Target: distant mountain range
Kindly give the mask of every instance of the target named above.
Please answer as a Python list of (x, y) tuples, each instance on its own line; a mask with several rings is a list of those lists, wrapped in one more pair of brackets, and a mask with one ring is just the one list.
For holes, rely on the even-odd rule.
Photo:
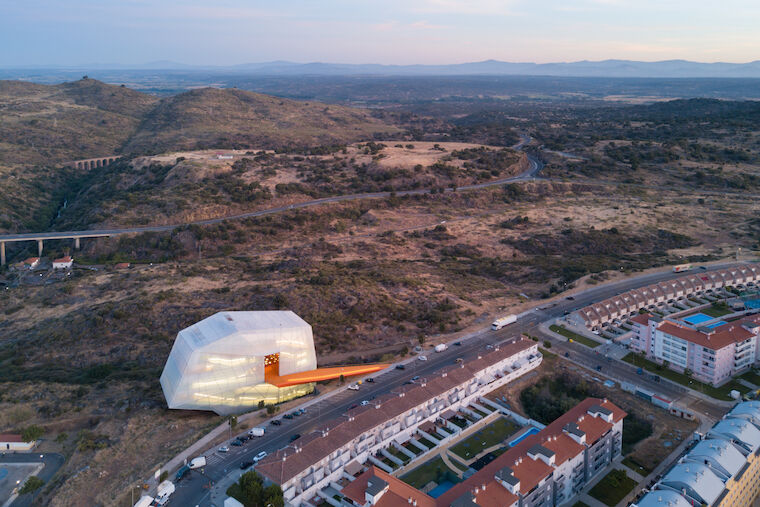
[(564, 63), (516, 63), (493, 60), (478, 62), (441, 65), (392, 65), (372, 64), (306, 63), (279, 61), (222, 66), (189, 65), (168, 61), (159, 61), (138, 65), (104, 64), (93, 64), (77, 66), (25, 66), (26, 69), (74, 70), (80, 71), (95, 70), (141, 70), (227, 73), (282, 76), (291, 75), (324, 75), (333, 76), (356, 75), (421, 76), (507, 75), (575, 77), (656, 78), (760, 78), (760, 60), (747, 63), (705, 63), (682, 60), (670, 60), (654, 62), (623, 60), (583, 61)]

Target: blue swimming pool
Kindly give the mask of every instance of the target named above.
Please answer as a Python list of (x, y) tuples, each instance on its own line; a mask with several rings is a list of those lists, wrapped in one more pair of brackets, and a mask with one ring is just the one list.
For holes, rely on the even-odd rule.
[(453, 487), (455, 484), (450, 481), (445, 481), (440, 483), (434, 488), (428, 492), (428, 495), (433, 498), (437, 498)]
[(710, 329), (712, 329), (723, 325), (727, 323), (724, 321), (720, 321), (704, 326)]
[(697, 325), (714, 319), (711, 317), (702, 313), (697, 313), (692, 315), (682, 318), (683, 321), (689, 324), (693, 325)]
[(538, 428), (531, 426), (530, 428), (518, 437), (510, 442), (509, 441), (509, 446), (512, 447), (516, 445), (524, 439), (531, 435), (541, 432)]

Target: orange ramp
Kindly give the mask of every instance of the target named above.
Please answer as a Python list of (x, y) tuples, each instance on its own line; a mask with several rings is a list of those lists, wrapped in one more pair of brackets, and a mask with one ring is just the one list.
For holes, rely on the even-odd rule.
[(369, 365), (347, 366), (320, 368), (313, 370), (280, 376), (273, 370), (276, 368), (265, 368), (265, 382), (273, 385), (279, 388), (302, 384), (339, 378), (341, 375), (345, 377), (374, 373), (388, 367), (388, 364), (373, 364)]

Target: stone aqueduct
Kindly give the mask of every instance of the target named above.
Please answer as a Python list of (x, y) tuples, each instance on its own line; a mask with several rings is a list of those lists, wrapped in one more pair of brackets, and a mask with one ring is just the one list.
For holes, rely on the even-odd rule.
[(87, 170), (104, 167), (116, 161), (119, 157), (117, 156), (108, 156), (104, 157), (78, 160), (72, 161), (67, 163), (68, 166), (83, 170)]

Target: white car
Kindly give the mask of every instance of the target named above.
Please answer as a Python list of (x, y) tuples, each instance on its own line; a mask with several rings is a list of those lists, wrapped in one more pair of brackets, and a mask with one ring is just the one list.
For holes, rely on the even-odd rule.
[(365, 406), (369, 404), (369, 401), (365, 400), (362, 400), (360, 404), (361, 406)]
[(418, 355), (418, 360), (423, 361), (427, 361), (427, 357), (424, 355), (420, 355), (419, 357)]
[(230, 448), (227, 446), (222, 446), (217, 450), (220, 452), (224, 453), (229, 452)]
[(359, 386), (356, 384), (352, 384), (348, 386), (349, 391), (350, 390), (354, 390), (357, 391), (359, 390)]
[(266, 451), (262, 451), (256, 455), (253, 459), (254, 463), (258, 463), (259, 461), (263, 459), (267, 456), (267, 452)]

